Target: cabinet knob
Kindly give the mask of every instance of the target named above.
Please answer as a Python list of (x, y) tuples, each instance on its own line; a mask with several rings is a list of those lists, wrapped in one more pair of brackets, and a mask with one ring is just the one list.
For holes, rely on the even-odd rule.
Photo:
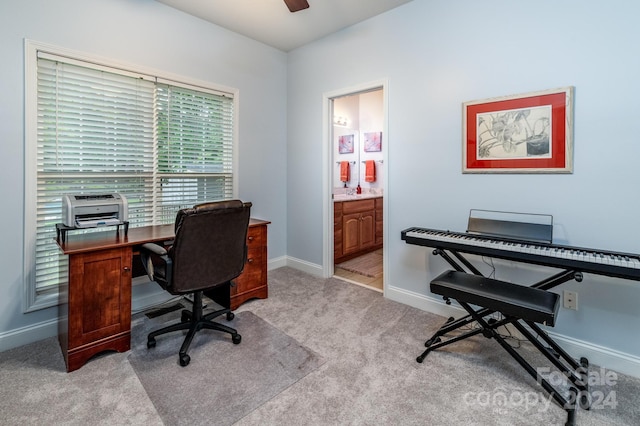
[(127, 272), (130, 271), (130, 267), (126, 266), (122, 269)]
[(254, 237), (253, 236), (249, 236), (248, 239), (249, 241), (253, 241), (254, 239)]
[(248, 258), (247, 261), (249, 263), (251, 263), (255, 260), (252, 258)]

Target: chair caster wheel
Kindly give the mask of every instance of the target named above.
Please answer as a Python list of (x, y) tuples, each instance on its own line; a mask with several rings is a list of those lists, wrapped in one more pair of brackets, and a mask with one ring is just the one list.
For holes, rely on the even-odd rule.
[(230, 312), (226, 314), (226, 319), (229, 321), (233, 320), (235, 318), (235, 314), (232, 312)]
[(149, 338), (147, 342), (147, 348), (154, 348), (156, 346), (156, 342), (154, 338)]
[(236, 333), (237, 334), (232, 335), (232, 342), (235, 344), (239, 344), (241, 341), (241, 335)]
[(416, 360), (418, 363), (422, 363), (424, 359), (424, 357), (422, 356), (418, 356), (416, 359)]
[(186, 354), (179, 356), (179, 362), (182, 367), (183, 367), (187, 366), (190, 362), (190, 356)]

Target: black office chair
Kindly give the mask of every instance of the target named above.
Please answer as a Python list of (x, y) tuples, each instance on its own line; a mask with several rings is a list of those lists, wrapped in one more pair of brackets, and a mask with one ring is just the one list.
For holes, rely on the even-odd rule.
[(193, 311), (183, 310), (181, 322), (152, 332), (148, 335), (147, 348), (153, 348), (156, 344), (155, 336), (179, 330), (189, 330), (179, 351), (179, 360), (181, 367), (189, 364), (190, 358), (187, 352), (196, 332), (204, 328), (218, 330), (231, 334), (232, 342), (236, 344), (240, 343), (241, 337), (236, 330), (211, 320), (226, 313), (228, 321), (235, 317), (228, 307), (203, 315), (203, 292), (221, 286), (230, 286), (232, 280), (239, 276), (243, 270), (247, 255), (246, 240), (250, 214), (251, 203), (244, 203), (239, 200), (232, 200), (200, 204), (190, 208), (180, 210), (177, 214), (175, 224), (175, 238), (172, 245), (166, 249), (158, 245), (149, 243), (142, 246), (140, 254), (143, 264), (151, 278), (172, 294), (179, 295), (193, 293)]

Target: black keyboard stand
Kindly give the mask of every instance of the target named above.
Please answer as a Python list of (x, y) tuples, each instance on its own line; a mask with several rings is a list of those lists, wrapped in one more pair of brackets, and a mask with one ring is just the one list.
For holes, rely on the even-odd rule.
[[(84, 228), (72, 227), (65, 225), (62, 223), (57, 223), (56, 226), (56, 239), (64, 243), (66, 240), (66, 234), (68, 231), (90, 229), (95, 229), (93, 228)], [(124, 226), (124, 235), (126, 236), (128, 235), (129, 221), (123, 221), (118, 224), (101, 226), (99, 228), (110, 226), (116, 226), (116, 233), (119, 234), (120, 226)]]
[[(456, 320), (452, 316), (425, 342), (426, 350), (415, 360), (421, 364), (430, 352), (459, 341), (481, 334), (485, 337), (493, 339), (531, 375), (567, 414), (567, 426), (575, 426), (576, 404), (585, 409), (589, 409), (591, 402), (588, 385), (588, 360), (582, 357), (579, 364), (555, 342), (536, 322), (554, 326), (559, 304), (559, 295), (546, 290), (573, 279), (582, 282), (582, 273), (566, 269), (529, 287), (483, 277), (481, 273), (457, 251), (436, 248), (433, 253), (442, 257), (453, 267), (454, 271), (447, 271), (431, 281), (430, 287), (432, 292), (443, 296), (448, 305), (453, 298), (468, 314)], [(527, 340), (559, 371), (568, 379), (569, 391), (568, 398), (547, 380), (514, 348), (497, 331), (498, 327), (511, 325)], [(477, 328), (451, 336), (447, 336), (452, 332), (473, 323), (478, 324)], [(500, 319), (494, 317), (495, 312), (501, 314)]]

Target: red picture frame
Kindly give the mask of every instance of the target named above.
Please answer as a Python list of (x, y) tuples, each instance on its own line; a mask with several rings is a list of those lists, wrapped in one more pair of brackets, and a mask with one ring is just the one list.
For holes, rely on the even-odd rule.
[(463, 103), (463, 173), (573, 173), (573, 87), (562, 88)]

